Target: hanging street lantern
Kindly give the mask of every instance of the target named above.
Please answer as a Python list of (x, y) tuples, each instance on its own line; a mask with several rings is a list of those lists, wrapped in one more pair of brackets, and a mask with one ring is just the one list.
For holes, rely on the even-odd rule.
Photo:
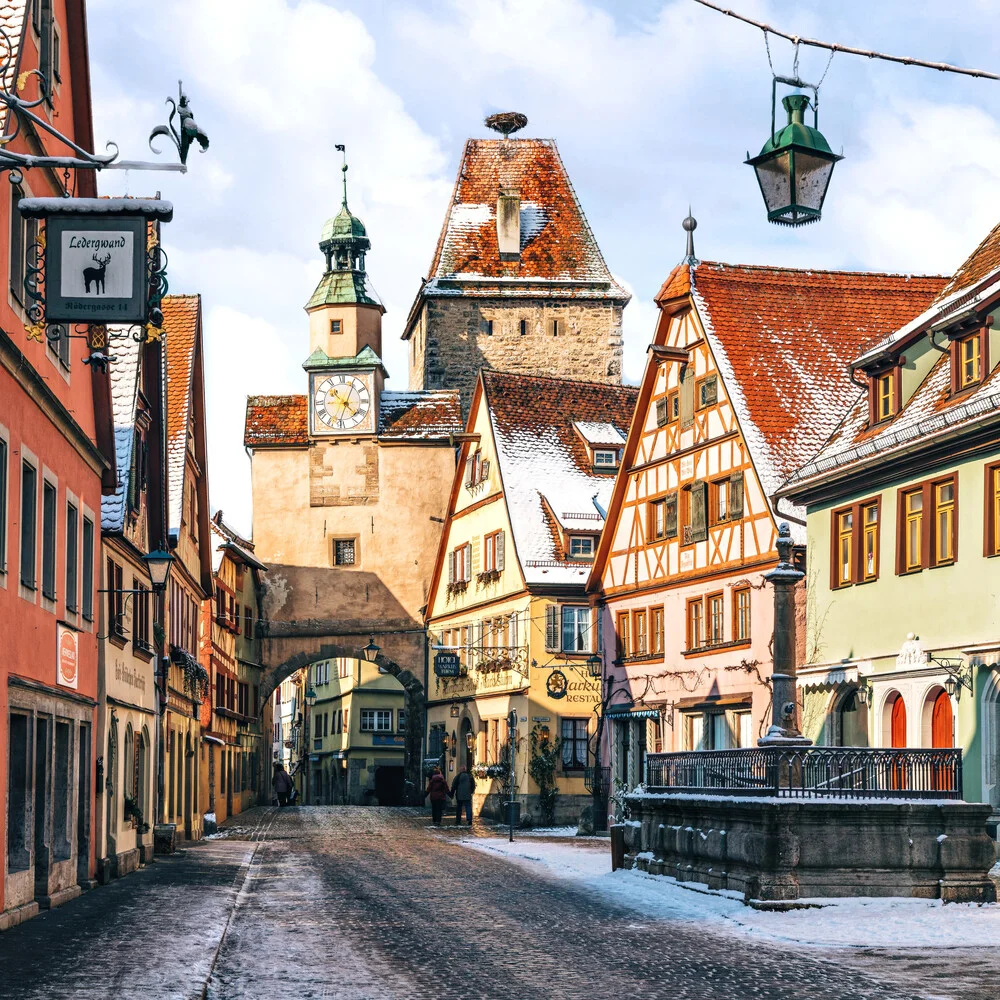
[(376, 662), (378, 656), (382, 648), (376, 644), (373, 635), (371, 635), (369, 643), (362, 647), (362, 652), (365, 659), (369, 662)]
[(801, 93), (790, 94), (781, 99), (788, 116), (788, 124), (776, 133), (774, 128), (775, 90), (772, 86), (772, 133), (757, 157), (747, 156), (746, 163), (753, 167), (767, 208), (769, 221), (783, 225), (798, 226), (819, 220), (834, 166), (843, 157), (833, 153), (818, 127), (818, 113), (814, 105), (814, 123), (811, 127), (804, 122), (804, 115), (810, 104), (809, 96)]

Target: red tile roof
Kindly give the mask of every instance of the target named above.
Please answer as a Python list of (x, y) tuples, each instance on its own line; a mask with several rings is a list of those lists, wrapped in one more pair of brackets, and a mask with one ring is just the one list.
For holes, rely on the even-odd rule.
[(790, 474), (818, 451), (860, 391), (848, 376), (848, 364), (870, 344), (882, 338), (922, 312), (945, 285), (946, 278), (867, 272), (817, 271), (703, 262), (690, 267), (693, 295), (716, 360), (766, 490), (772, 494)]
[(939, 294), (936, 301), (942, 300), (965, 288), (972, 286), (1000, 269), (1000, 222), (987, 235), (979, 245), (957, 270)]
[[(389, 439), (435, 440), (463, 431), (459, 392), (450, 390), (412, 392), (383, 392), (380, 398), (379, 437)], [(291, 446), (309, 444), (307, 397), (303, 395), (248, 397), (244, 443), (246, 447)]]
[[(438, 281), (462, 281), (462, 294), (502, 295), (497, 284), (481, 279), (560, 282), (562, 294), (628, 301), (629, 295), (614, 281), (583, 212), (553, 140), (516, 138), (503, 140), (467, 140), (451, 202), (434, 255), (424, 292), (447, 293)], [(500, 261), (496, 227), (496, 203), (501, 187), (517, 189), (520, 196), (520, 261)], [(583, 288), (573, 288), (573, 283), (590, 283)], [(471, 289), (465, 281), (476, 281)]]

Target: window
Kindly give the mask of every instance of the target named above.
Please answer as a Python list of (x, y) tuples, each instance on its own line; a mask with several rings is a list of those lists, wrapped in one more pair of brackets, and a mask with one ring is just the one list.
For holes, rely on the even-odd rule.
[(392, 721), (393, 713), (391, 709), (386, 710), (374, 709), (361, 709), (361, 732), (392, 732)]
[(494, 328), (494, 321), (491, 319), (487, 321), (487, 327), (486, 331), (488, 336), (493, 336)]
[(117, 564), (109, 557), (107, 561), (107, 589), (108, 631), (109, 635), (123, 639), (125, 635), (124, 628), (124, 603), (122, 567)]
[[(18, 201), (25, 196), (24, 189), (12, 185), (11, 192), (10, 274), (10, 289), (15, 299), (24, 306), (28, 298), (23, 282), (28, 274), (27, 263), (34, 260), (32, 248), (37, 238), (37, 221), (23, 218), (18, 208)], [(68, 344), (66, 338), (61, 339)]]
[(620, 612), (617, 616), (617, 634), (618, 656), (625, 657), (629, 656), (631, 652), (630, 629), (630, 616), (628, 612)]
[(563, 770), (575, 770), (587, 768), (588, 763), (588, 719), (571, 719), (563, 718), (561, 722), (561, 745)]
[(684, 716), (684, 724), (683, 728), (684, 734), (685, 749), (690, 750), (697, 750), (704, 749), (704, 716), (701, 714), (688, 714)]
[(449, 585), (468, 583), (471, 577), (471, 543), (466, 543), (453, 550), (449, 555)]
[(399, 709), (397, 712), (397, 732), (404, 735), (406, 731), (406, 709)]
[(953, 348), (953, 391), (960, 391), (982, 381), (984, 368), (984, 358), (986, 342), (984, 329), (957, 340)]
[(333, 319), (330, 323), (330, 330), (331, 334), (340, 334), (342, 331), (342, 321), (339, 319)]
[(65, 603), (67, 611), (75, 612), (78, 608), (78, 509), (73, 503), (67, 503), (66, 522), (66, 586)]
[(594, 449), (594, 465), (596, 469), (613, 469), (617, 468), (618, 462), (618, 451), (610, 449)]
[(660, 427), (676, 421), (679, 415), (679, 394), (677, 390), (673, 390), (664, 397), (658, 400), (656, 404), (656, 425)]
[(559, 330), (559, 323), (558, 319), (552, 319), (552, 336), (557, 338)]
[(875, 402), (875, 421), (881, 421), (889, 419), (897, 412), (897, 389), (898, 369), (894, 369), (889, 372), (877, 376), (875, 380), (876, 397)]
[(664, 611), (663, 607), (659, 607), (650, 609), (650, 652), (655, 655), (662, 655), (664, 651)]
[(934, 565), (954, 562), (955, 491), (955, 483), (951, 480), (933, 485), (935, 523), (934, 524)]
[(643, 655), (648, 653), (648, 616), (645, 610), (638, 610), (633, 613), (633, 622), (634, 652), (637, 655)]
[(854, 537), (854, 513), (852, 509), (836, 514), (837, 532), (837, 550), (838, 554), (837, 569), (838, 586), (853, 584), (854, 576), (854, 563), (853, 559)]
[(349, 539), (335, 539), (333, 542), (333, 562), (334, 566), (352, 566), (356, 564), (356, 539), (353, 538)]
[(571, 536), (569, 540), (570, 542), (570, 554), (571, 558), (575, 558), (588, 559), (593, 557), (595, 540), (593, 536)]
[(504, 569), (505, 561), (505, 535), (503, 531), (497, 531), (486, 535), (484, 539), (484, 568), (486, 572), (500, 572)]
[(704, 646), (704, 611), (701, 597), (687, 601), (687, 644), (689, 649), (696, 649)]
[(666, 498), (649, 502), (649, 537), (654, 540), (666, 538)]
[(708, 644), (713, 645), (724, 643), (724, 596), (720, 593), (711, 595), (707, 598), (708, 606)]
[(150, 634), (150, 590), (139, 581), (133, 581), (136, 592), (133, 596), (133, 630), (132, 641), (134, 646), (140, 650), (151, 651)]
[(711, 499), (710, 497), (712, 523), (715, 524), (728, 520), (730, 508), (729, 498), (730, 494), (730, 480), (728, 478), (711, 483)]
[(21, 500), (20, 561), (20, 581), (23, 586), (32, 590), (36, 589), (37, 491), (37, 469), (25, 460), (22, 464)]
[(61, 81), (61, 41), (59, 33), (53, 28), (51, 57), (52, 75), (56, 81)]
[(525, 336), (527, 332), (527, 323), (525, 319), (521, 319), (519, 326), (520, 335)]
[(682, 491), (683, 499), (684, 529), (682, 543), (689, 544), (706, 540), (708, 536), (707, 513), (707, 484), (703, 481), (695, 481)]
[(82, 538), (82, 604), (81, 609), (83, 618), (88, 621), (93, 621), (94, 573), (94, 525), (91, 519), (84, 517), (83, 521)]
[(751, 592), (749, 587), (745, 587), (734, 590), (734, 612), (733, 635), (735, 641), (749, 641), (751, 636), (751, 625), (750, 612)]
[(898, 492), (899, 502), (897, 546), (897, 572), (903, 574), (950, 564), (957, 559), (958, 527), (957, 473), (947, 477)]
[(590, 635), (590, 621), (591, 613), (589, 607), (562, 606), (561, 611), (561, 622), (562, 650), (566, 652), (591, 652)]
[(477, 450), (466, 459), (465, 487), (470, 489), (480, 484), (488, 479), (490, 465), (489, 460), (483, 459), (481, 450)]
[(734, 745), (733, 734), (726, 713), (720, 712), (709, 715), (710, 721), (711, 749), (718, 750), (731, 749)]
[[(1000, 555), (1000, 464), (994, 464), (985, 468), (985, 529), (984, 552), (986, 556)], [(2, 536), (0, 536), (0, 568), (3, 564)], [(0, 480), (0, 505), (3, 503), (3, 491), (2, 480)], [(2, 505), (0, 508), (0, 533), (3, 529)], [(0, 477), (3, 472), (2, 460), (0, 462)]]
[(699, 381), (697, 389), (698, 409), (702, 409), (716, 404), (718, 397), (718, 381), (716, 375), (710, 375)]
[(880, 535), (880, 499), (872, 498), (843, 509), (832, 511), (832, 562), (831, 587), (838, 588), (872, 581), (878, 579)]
[(6, 439), (0, 438), (0, 574), (6, 573), (7, 565), (7, 494), (8, 472), (8, 445)]

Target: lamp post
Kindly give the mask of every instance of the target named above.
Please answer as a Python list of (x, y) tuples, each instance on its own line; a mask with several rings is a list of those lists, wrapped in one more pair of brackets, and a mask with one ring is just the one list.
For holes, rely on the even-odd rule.
[(510, 769), (509, 776), (509, 795), (508, 804), (509, 842), (513, 842), (513, 835), (515, 811), (515, 755), (517, 720), (517, 709), (511, 709), (507, 719), (510, 751), (509, 758)]
[[(603, 684), (600, 684), (601, 704), (601, 711), (597, 721), (597, 730), (595, 735), (594, 752), (594, 762), (590, 789), (593, 802), (593, 822), (595, 831), (602, 830), (606, 828), (606, 807), (602, 808), (603, 778), (603, 772), (601, 766), (601, 744), (603, 736), (603, 719), (606, 706)], [(603, 657), (596, 652), (587, 657), (588, 675), (593, 678), (603, 678)]]
[(305, 744), (304, 793), (304, 804), (309, 804), (310, 792), (310, 766), (311, 746), (310, 711), (315, 705), (317, 698), (316, 692), (311, 685), (306, 691), (304, 697), (305, 712), (304, 716)]
[(835, 164), (843, 157), (833, 153), (818, 127), (818, 114), (814, 105), (814, 126), (807, 126), (804, 121), (804, 113), (810, 106), (809, 96), (800, 93), (790, 94), (781, 99), (788, 116), (788, 123), (779, 132), (775, 131), (775, 91), (772, 85), (772, 131), (757, 157), (747, 156), (746, 163), (754, 168), (770, 221), (781, 225), (798, 226), (818, 221)]

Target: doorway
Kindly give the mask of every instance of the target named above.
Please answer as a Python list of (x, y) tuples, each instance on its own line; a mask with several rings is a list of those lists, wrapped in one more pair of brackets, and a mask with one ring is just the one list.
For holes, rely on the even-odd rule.
[(191, 737), (189, 732), (185, 738), (184, 761), (184, 787), (183, 791), (184, 813), (184, 834), (186, 839), (192, 839), (193, 833), (192, 815), (193, 803), (192, 795), (193, 783), (193, 769), (194, 753), (191, 743)]
[(892, 704), (890, 720), (890, 748), (905, 748), (907, 744), (907, 720), (905, 704), (901, 695), (897, 694)]
[(403, 806), (404, 778), (404, 768), (400, 766), (389, 766), (381, 765), (376, 768), (375, 777), (375, 795), (380, 806)]
[(461, 743), (460, 745), (463, 749), (464, 765), (470, 774), (475, 763), (475, 739), (473, 732), (471, 719), (467, 717), (462, 721), (461, 728)]
[(50, 751), (50, 733), (51, 719), (40, 715), (36, 717), (35, 728), (34, 849), (34, 873), (36, 897), (48, 895), (48, 885), (50, 861), (49, 848), (49, 832), (51, 817), (51, 797), (49, 793)]
[(942, 689), (933, 702), (931, 725), (931, 748), (951, 748), (954, 744), (954, 735), (953, 714), (950, 696)]
[(81, 723), (78, 728), (77, 794), (78, 800), (75, 834), (75, 849), (77, 861), (78, 881), (82, 884), (90, 878), (89, 858), (90, 832), (90, 780), (91, 774), (90, 729), (87, 724)]

